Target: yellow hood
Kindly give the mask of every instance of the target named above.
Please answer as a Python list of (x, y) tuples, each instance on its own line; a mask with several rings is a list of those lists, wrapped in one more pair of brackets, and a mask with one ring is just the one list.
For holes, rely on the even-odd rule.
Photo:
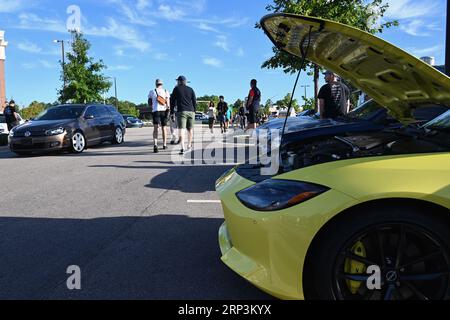
[(311, 29), (311, 42), (307, 56), (308, 60), (334, 72), (353, 85), (365, 92), (381, 105), (387, 106), (392, 116), (405, 123), (413, 122), (412, 109), (417, 105), (431, 103), (440, 103), (450, 106), (450, 78), (429, 65), (391, 44), (368, 33), (352, 27), (324, 19), (288, 14), (272, 14), (263, 18), (261, 24), (265, 32), (276, 46), (282, 50), (298, 57), (302, 56), (301, 46), (305, 52), (308, 43), (309, 33)]

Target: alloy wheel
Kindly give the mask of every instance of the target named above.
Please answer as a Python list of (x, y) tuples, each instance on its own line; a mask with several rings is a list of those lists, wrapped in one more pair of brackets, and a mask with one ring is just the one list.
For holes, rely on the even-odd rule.
[[(439, 239), (421, 227), (412, 225), (400, 224), (386, 224), (373, 227), (352, 238), (343, 248), (336, 260), (333, 284), (333, 292), (336, 299), (341, 300), (442, 300), (449, 294), (450, 261), (445, 244)], [(367, 269), (371, 266), (377, 266), (381, 271), (380, 279), (381, 289), (370, 290), (367, 284), (373, 274), (367, 274)]]
[(79, 132), (77, 132), (72, 138), (72, 144), (74, 151), (78, 153), (82, 152), (85, 148), (86, 145), (84, 136)]

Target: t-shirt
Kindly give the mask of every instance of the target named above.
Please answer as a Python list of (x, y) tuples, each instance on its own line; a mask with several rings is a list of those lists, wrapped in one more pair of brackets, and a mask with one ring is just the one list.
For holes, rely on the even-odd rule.
[(253, 97), (253, 101), (252, 105), (248, 105), (249, 109), (252, 109), (252, 111), (258, 111), (260, 105), (261, 99), (261, 91), (256, 87), (255, 87), (251, 89), (249, 93), (249, 101), (251, 97), (252, 99)]
[(174, 88), (171, 98), (171, 111), (174, 112), (176, 108), (178, 113), (187, 112), (196, 112), (197, 104), (196, 94), (193, 89), (185, 85), (179, 85)]
[(215, 108), (211, 107), (208, 109), (208, 115), (209, 119), (215, 119)]
[(219, 102), (217, 107), (219, 115), (226, 116), (228, 112), (228, 106), (226, 102)]
[(15, 108), (16, 107), (8, 106), (4, 109), (4, 113), (5, 119), (8, 124), (16, 122), (17, 120), (15, 116), (16, 111)]
[[(170, 105), (170, 95), (168, 91), (163, 88), (159, 88), (149, 92), (148, 98), (152, 100), (152, 104), (153, 112), (164, 112), (168, 110)], [(157, 97), (159, 96), (165, 98), (167, 102), (167, 105), (163, 105), (159, 104)]]
[[(320, 99), (324, 99), (325, 103), (322, 117), (332, 119), (344, 115), (342, 103), (343, 99), (347, 102), (349, 95), (349, 89), (343, 84), (337, 82), (335, 83), (327, 84), (321, 88), (318, 97)], [(342, 97), (342, 94), (345, 94), (345, 97)]]

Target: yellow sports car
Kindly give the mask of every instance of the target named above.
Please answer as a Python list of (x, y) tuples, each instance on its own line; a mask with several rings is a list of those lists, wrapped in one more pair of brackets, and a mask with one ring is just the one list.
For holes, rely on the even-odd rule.
[(271, 295), (283, 299), (378, 300), (437, 300), (450, 298), (450, 111), (424, 126), (412, 125), (414, 110), (420, 106), (450, 106), (450, 78), (393, 45), (360, 30), (326, 20), (287, 14), (276, 14), (263, 17), (262, 27), (276, 46), (297, 57), (306, 54), (306, 59), (331, 70), (371, 96), (379, 104), (387, 107), (391, 115), (406, 125), (402, 129), (312, 138), (297, 145), (284, 145), (279, 174), (263, 178), (257, 166), (242, 165), (223, 175), (217, 182), (216, 188), (221, 198), (226, 222), (219, 230), (219, 240), (224, 263), (244, 278)]

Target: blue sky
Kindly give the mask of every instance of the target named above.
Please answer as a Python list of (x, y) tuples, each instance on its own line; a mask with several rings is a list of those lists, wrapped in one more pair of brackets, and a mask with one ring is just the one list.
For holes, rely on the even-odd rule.
[[(97, 59), (102, 59), (109, 66), (106, 75), (118, 77), (119, 98), (139, 103), (146, 101), (146, 97), (156, 78), (163, 78), (169, 91), (175, 84), (174, 79), (181, 74), (186, 75), (199, 96), (206, 94), (223, 94), (230, 103), (248, 94), (249, 79), (255, 78), (259, 80), (264, 102), (267, 98), (279, 99), (292, 90), (295, 77), (283, 74), (280, 70), (261, 70), (261, 64), (271, 53), (271, 43), (262, 31), (254, 28), (255, 23), (266, 13), (265, 6), (270, 0), (101, 0), (97, 1), (83, 0), (0, 0), (0, 30), (6, 30), (6, 40), (10, 42), (7, 51), (7, 66), (6, 77), (8, 98), (13, 97), (21, 106), (34, 100), (52, 102), (56, 100), (56, 88), (60, 87), (59, 74), (60, 47), (51, 41), (55, 39), (71, 40), (66, 31), (67, 9), (70, 5), (80, 6), (82, 15), (82, 31), (92, 43), (92, 54)], [(446, 0), (391, 0), (391, 8), (387, 14), (387, 19), (399, 19), (401, 26), (383, 33), (381, 37), (418, 56), (430, 55), (435, 56), (438, 64), (444, 64)], [(312, 85), (312, 80), (305, 75), (301, 80), (302, 84)], [(307, 94), (312, 96), (312, 87)]]

